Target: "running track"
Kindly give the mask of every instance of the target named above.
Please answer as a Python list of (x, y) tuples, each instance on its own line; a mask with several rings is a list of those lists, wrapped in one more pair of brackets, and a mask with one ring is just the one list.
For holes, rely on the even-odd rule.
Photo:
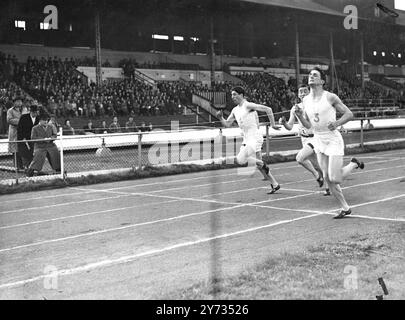
[[(335, 198), (322, 196), (312, 176), (294, 162), (275, 164), (270, 167), (283, 188), (275, 195), (267, 195), (268, 182), (262, 181), (259, 173), (247, 177), (236, 169), (223, 170), (147, 179), (0, 196), (0, 299), (170, 299), (169, 292), (187, 287), (198, 281), (209, 280), (212, 243), (217, 244), (220, 270), (223, 276), (233, 275), (280, 252), (300, 252), (309, 246), (346, 239), (352, 235), (382, 228), (391, 224), (405, 224), (405, 149), (395, 151), (358, 155), (366, 164), (365, 170), (357, 170), (343, 185), (347, 201), (352, 205), (352, 216), (341, 220), (331, 219), (338, 208)], [(211, 230), (212, 218), (216, 218), (217, 230)]]

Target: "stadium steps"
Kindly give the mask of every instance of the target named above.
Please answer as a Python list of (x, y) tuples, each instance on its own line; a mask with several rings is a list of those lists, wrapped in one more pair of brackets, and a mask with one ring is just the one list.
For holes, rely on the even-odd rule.
[(378, 86), (383, 89), (386, 90), (395, 91), (393, 92), (399, 93), (399, 91), (398, 90), (383, 84), (377, 81), (370, 79), (369, 82), (373, 84)]

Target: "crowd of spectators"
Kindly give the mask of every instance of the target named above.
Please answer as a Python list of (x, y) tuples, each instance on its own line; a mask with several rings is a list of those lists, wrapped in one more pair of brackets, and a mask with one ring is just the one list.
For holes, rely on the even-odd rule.
[[(118, 131), (123, 132), (128, 131), (125, 126), (105, 124), (101, 122), (103, 118), (121, 117), (128, 117), (164, 115), (180, 115), (184, 105), (192, 104), (192, 94), (211, 90), (229, 93), (233, 83), (215, 83), (213, 87), (194, 82), (179, 81), (175, 82), (163, 81), (157, 82), (155, 86), (151, 86), (136, 80), (133, 75), (135, 68), (145, 67), (150, 68), (157, 67), (157, 64), (139, 64), (133, 59), (125, 59), (120, 62), (120, 66), (125, 70), (126, 79), (114, 81), (105, 81), (98, 87), (93, 83), (88, 83), (85, 77), (75, 69), (80, 65), (95, 66), (95, 58), (63, 59), (57, 57), (49, 58), (28, 57), (27, 62), (18, 62), (15, 56), (0, 54), (0, 67), (3, 72), (0, 75), (0, 84), (4, 91), (1, 95), (10, 98), (16, 94), (20, 86), (32, 96), (43, 102), (49, 112), (57, 118), (70, 119), (78, 117), (93, 121), (89, 128), (79, 128), (86, 132), (96, 127), (102, 127), (103, 131), (112, 132)], [(267, 73), (242, 73), (235, 75), (243, 81), (249, 100), (255, 102), (271, 106), (275, 113), (287, 111), (296, 101), (296, 79), (291, 79), (286, 83), (281, 79)], [(343, 99), (360, 99), (361, 84), (354, 71), (347, 67), (338, 67), (337, 73), (339, 77), (339, 96)], [(364, 98), (373, 99), (394, 98), (394, 91), (385, 89), (380, 86), (367, 82)], [(0, 130), (7, 130), (3, 120), (7, 108), (6, 99), (0, 105), (1, 109)], [(69, 123), (65, 123), (64, 130), (68, 134), (75, 132), (69, 128)], [(109, 65), (108, 59), (103, 65)], [(93, 123), (101, 121), (97, 125)]]
[[(145, 121), (142, 121), (139, 127), (135, 122), (133, 116), (129, 116), (127, 120), (124, 125), (119, 123), (118, 117), (113, 117), (112, 121), (109, 125), (106, 120), (98, 120), (88, 119), (87, 124), (82, 128), (73, 128), (70, 122), (70, 119), (66, 119), (62, 128), (64, 135), (89, 134), (121, 133), (142, 132), (148, 132), (153, 130), (153, 125), (150, 121), (148, 126)], [(58, 130), (62, 127), (54, 119), (54, 123)]]
[(272, 107), (273, 112), (283, 112), (290, 109), (295, 102), (296, 96), (295, 92), (296, 90), (290, 81), (290, 86), (281, 79), (267, 73), (258, 73), (250, 74), (244, 73), (246, 74), (239, 74), (236, 76), (245, 82), (247, 88), (246, 92), (251, 101), (263, 104)]
[(159, 84), (155, 88), (139, 82), (130, 77), (120, 81), (104, 81), (100, 87), (96, 87), (95, 83), (88, 84), (76, 69), (77, 64), (81, 63), (77, 60), (42, 58), (38, 59), (29, 57), (26, 63), (18, 64), (16, 68), (14, 79), (31, 94), (45, 101), (50, 111), (60, 117), (75, 117), (82, 116), (87, 117), (124, 115), (135, 114), (147, 116), (161, 114), (176, 114), (180, 112), (178, 106), (180, 101), (185, 102), (187, 86), (182, 83)]
[[(336, 67), (339, 80), (339, 97), (342, 99), (360, 99), (362, 91), (361, 86), (361, 78), (357, 76), (358, 73), (356, 69), (350, 66), (342, 66)], [(367, 81), (365, 84), (365, 88), (363, 98), (366, 99), (396, 99), (399, 95), (394, 90), (386, 89), (372, 82)]]
[[(21, 97), (23, 100), (22, 110), (22, 114), (29, 113), (29, 108), (34, 102), (34, 100), (27, 96), (23, 91), (13, 80), (14, 76), (18, 63), (16, 56), (7, 55), (0, 51), (0, 134), (6, 134), (8, 129), (7, 118), (7, 110), (11, 108), (13, 104), (13, 98), (17, 96)], [(36, 100), (35, 103), (39, 103)]]
[(400, 83), (393, 80), (387, 78), (383, 75), (370, 74), (370, 79), (376, 82), (383, 84), (383, 85), (394, 89), (401, 92), (402, 90), (402, 93), (405, 89), (405, 88), (404, 84), (400, 84)]

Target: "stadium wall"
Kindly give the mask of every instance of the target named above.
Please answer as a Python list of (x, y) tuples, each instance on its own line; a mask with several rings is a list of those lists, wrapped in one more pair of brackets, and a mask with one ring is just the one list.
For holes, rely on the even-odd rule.
[(400, 67), (402, 68), (397, 67), (383, 66), (381, 65), (377, 66), (369, 65), (368, 68), (368, 73), (373, 74), (380, 74), (388, 76), (396, 76), (405, 77), (405, 66)]
[[(137, 70), (151, 78), (156, 81), (181, 81), (179, 80), (200, 82), (203, 84), (210, 84), (211, 81), (210, 76), (210, 71), (183, 70), (178, 70), (156, 69), (141, 69), (137, 69)], [(221, 71), (215, 71), (215, 82), (221, 82), (226, 81), (232, 79), (225, 76), (225, 73)]]
[[(151, 62), (160, 63), (169, 63), (198, 64), (203, 69), (209, 70), (211, 68), (209, 55), (186, 55), (167, 53), (138, 52), (126, 51), (118, 51), (107, 49), (102, 49), (101, 54), (102, 61), (108, 60), (113, 67), (117, 67), (120, 60), (131, 58), (134, 59), (139, 63)], [(12, 45), (4, 44), (0, 44), (0, 51), (6, 54), (15, 55), (19, 61), (26, 61), (29, 56), (34, 57), (52, 57), (57, 56), (64, 60), (66, 58), (70, 59), (72, 57), (77, 58), (92, 57), (96, 54), (94, 48), (76, 48), (48, 47), (39, 45), (19, 44)], [(220, 69), (223, 64), (241, 63), (252, 64), (278, 64), (284, 60), (282, 59), (245, 58), (218, 55), (216, 58), (216, 68)]]

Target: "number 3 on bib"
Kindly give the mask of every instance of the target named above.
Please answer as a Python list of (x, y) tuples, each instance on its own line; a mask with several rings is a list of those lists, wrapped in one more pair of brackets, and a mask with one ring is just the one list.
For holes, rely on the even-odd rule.
[(314, 122), (318, 123), (320, 119), (319, 118), (319, 113), (315, 113), (314, 115), (315, 117), (314, 118)]

